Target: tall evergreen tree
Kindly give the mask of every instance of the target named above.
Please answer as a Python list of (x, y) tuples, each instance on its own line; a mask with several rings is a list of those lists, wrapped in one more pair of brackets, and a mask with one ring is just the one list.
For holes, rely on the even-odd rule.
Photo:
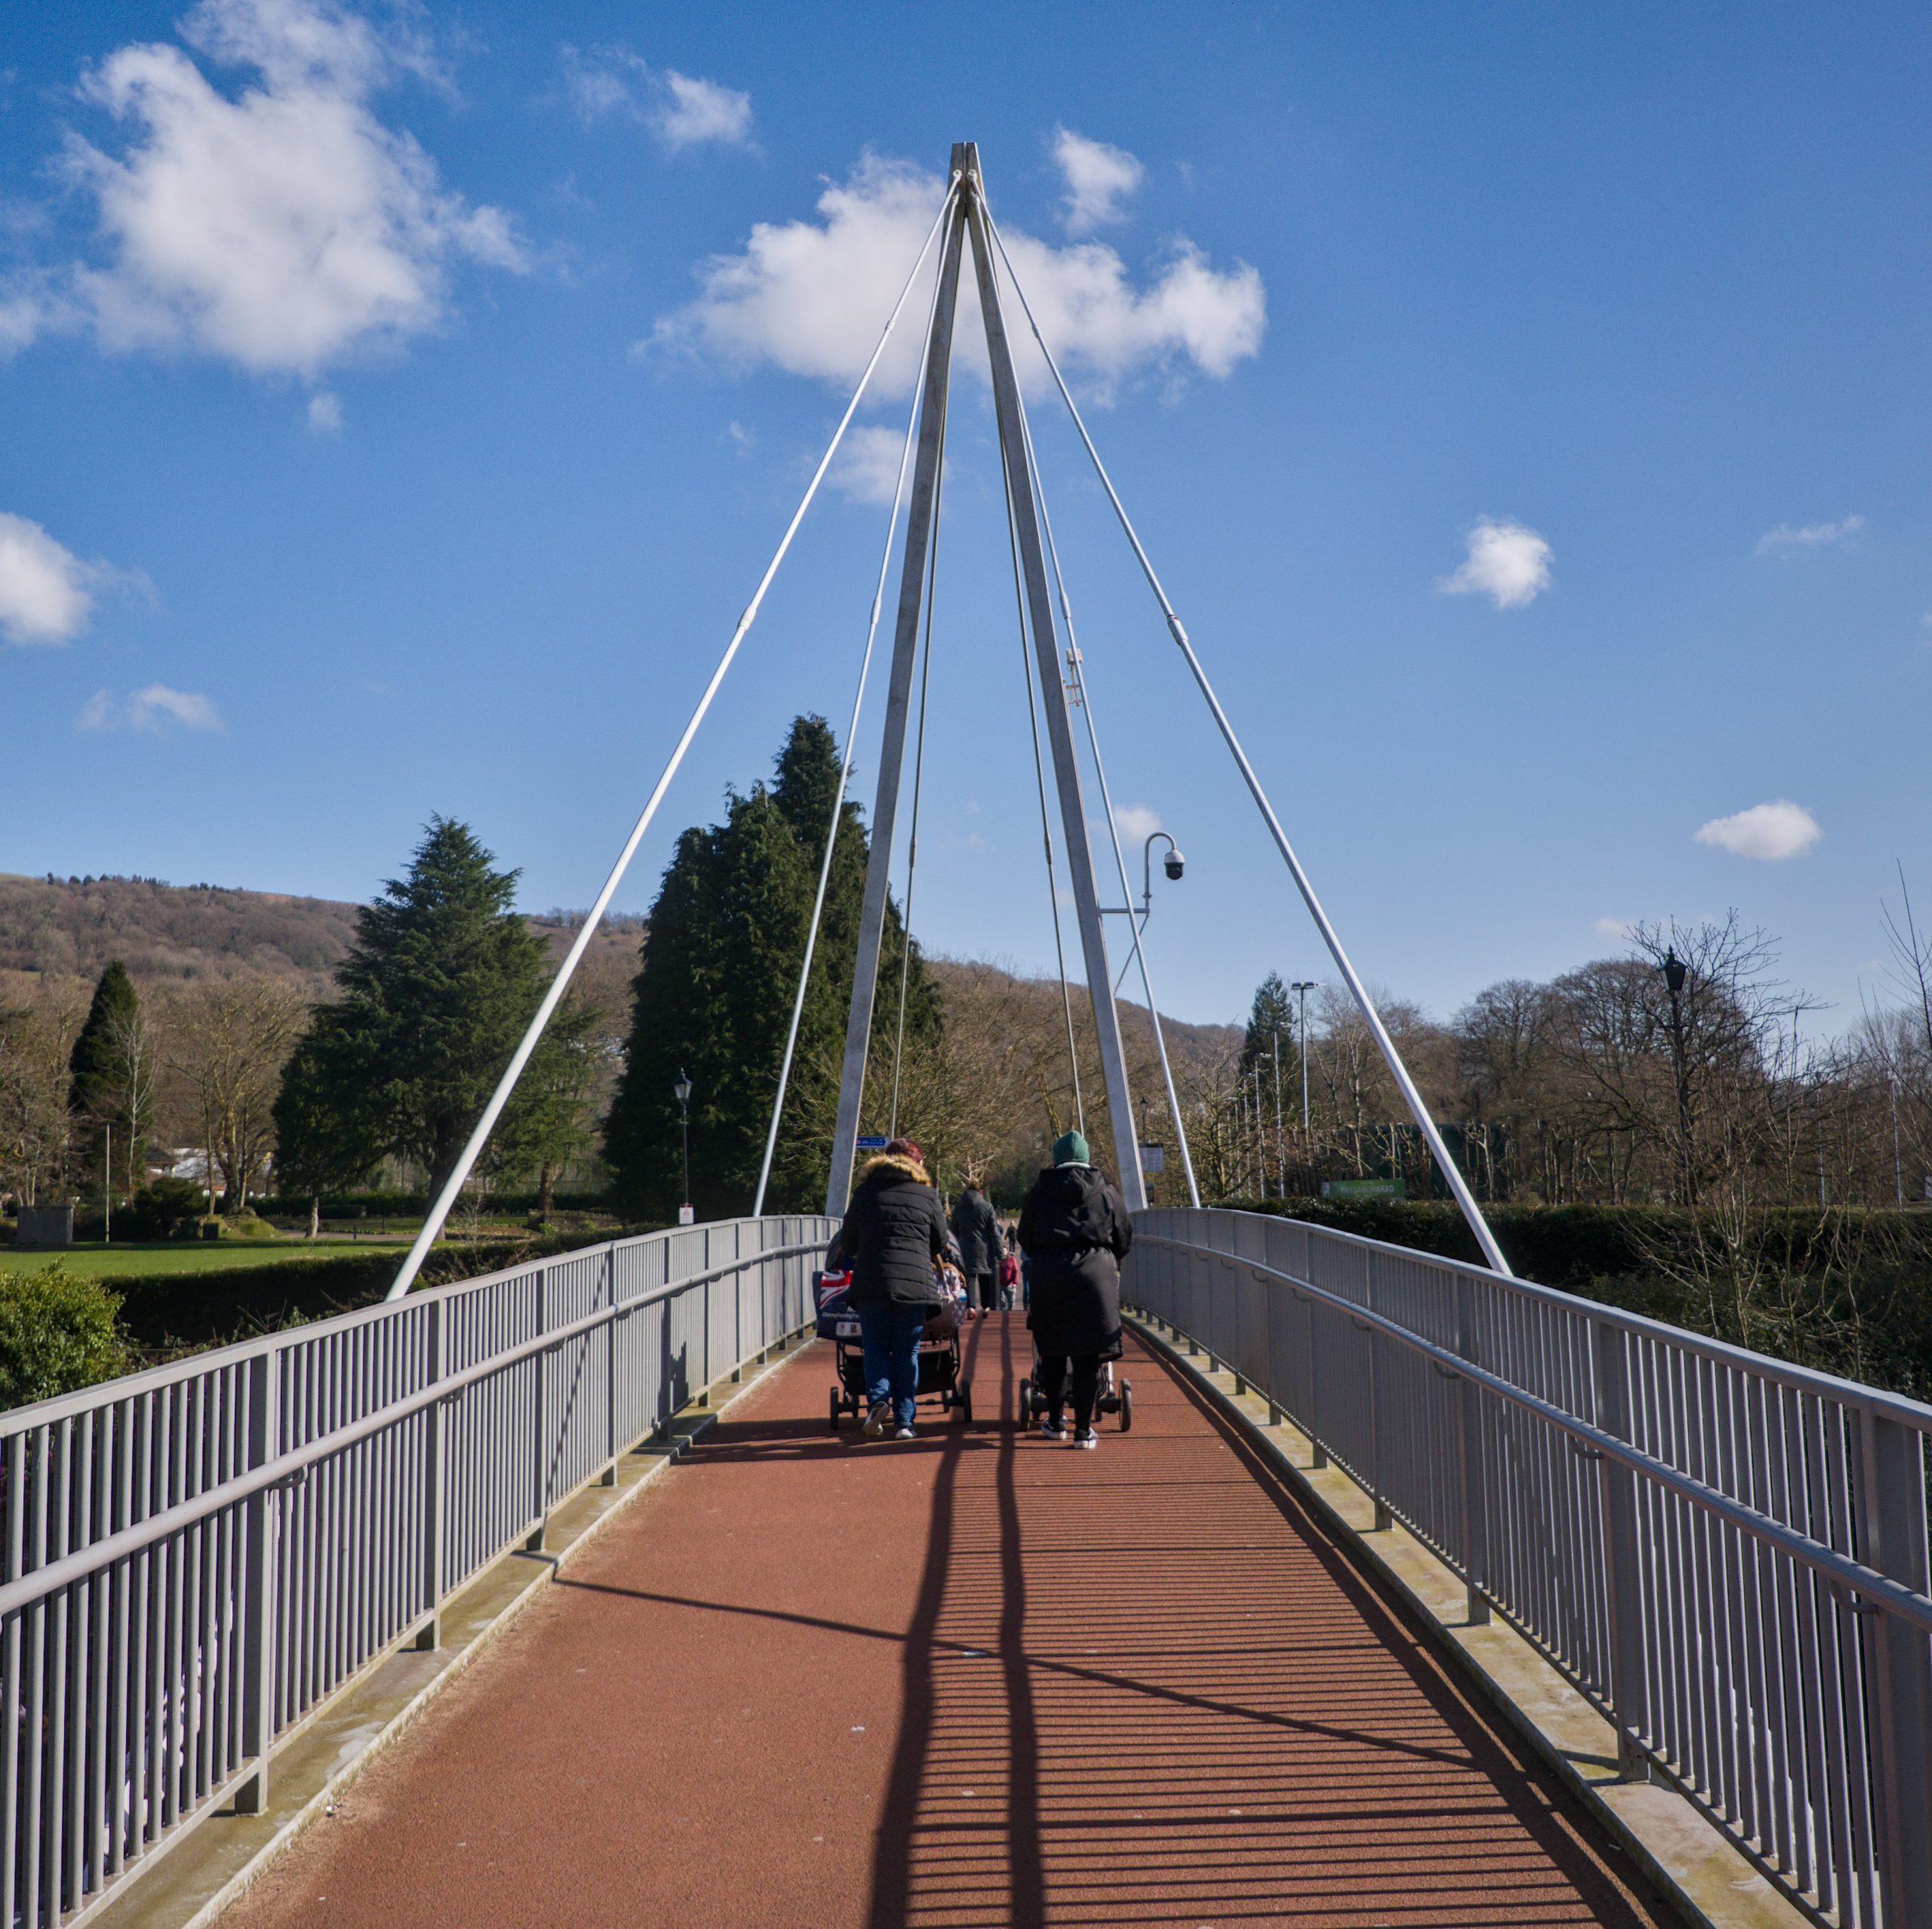
[(309, 1237), (317, 1235), (322, 1196), (352, 1190), (365, 1183), (382, 1156), (363, 1094), (372, 1081), (370, 1068), (361, 1059), (368, 1041), (367, 1032), (343, 1032), (340, 1008), (323, 1007), (312, 1013), (308, 1028), (285, 1064), (274, 1107), (276, 1189), (285, 1195), (307, 1195), (310, 1203)]
[[(152, 1121), (155, 1073), (152, 1045), (137, 992), (122, 960), (110, 960), (97, 983), (88, 1016), (69, 1056), (69, 1106), (75, 1121), (75, 1137), (87, 1174), (97, 1184), (104, 1175), (112, 1189), (126, 1197), (140, 1183), (146, 1137)], [(106, 1171), (111, 1145), (112, 1171)]]
[[(280, 1103), (286, 1112), (328, 1118), (340, 1141), (406, 1158), (424, 1170), (432, 1194), (445, 1182), (541, 996), (549, 974), (543, 941), (511, 908), (518, 872), (494, 870), (493, 856), (461, 823), (433, 817), (405, 878), (390, 881), (382, 898), (358, 912), (356, 941), (335, 973), (342, 999), (317, 1015), (309, 1038), (291, 1060)], [(544, 1068), (534, 1060), (497, 1127), (500, 1142), (513, 1143), (543, 1082)]]
[[(619, 1202), (638, 1217), (668, 1220), (679, 1201), (681, 1183), (679, 1109), (673, 1091), (681, 1071), (691, 1078), (692, 1201), (707, 1218), (745, 1212), (752, 1202), (838, 781), (838, 746), (823, 718), (798, 718), (777, 760), (774, 783), (730, 798), (724, 823), (686, 831), (666, 871), (651, 915), (633, 995), (633, 1021), (625, 1069), (606, 1125), (605, 1150)], [(844, 805), (767, 1203), (771, 1210), (811, 1209), (822, 1200), (863, 896), (867, 846), (858, 807)], [(900, 974), (908, 950), (897, 912), (890, 915), (881, 954), (874, 1044), (896, 1029)], [(915, 946), (912, 947), (907, 1029), (917, 1041), (938, 1026), (937, 998)]]

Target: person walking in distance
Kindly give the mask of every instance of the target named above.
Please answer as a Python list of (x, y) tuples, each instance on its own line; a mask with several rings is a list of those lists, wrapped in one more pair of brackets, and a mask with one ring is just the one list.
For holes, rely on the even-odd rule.
[(968, 1286), (968, 1317), (982, 1317), (996, 1305), (1001, 1244), (996, 1216), (977, 1174), (969, 1173), (951, 1215), (950, 1226), (960, 1248), (960, 1266)]
[(1053, 1146), (1054, 1165), (1038, 1174), (1020, 1215), (1019, 1237), (1030, 1276), (1031, 1303), (1028, 1321), (1038, 1355), (1038, 1380), (1048, 1409), (1039, 1424), (1044, 1438), (1063, 1438), (1063, 1400), (1072, 1398), (1075, 1447), (1091, 1449), (1098, 1444), (1092, 1420), (1101, 1362), (1120, 1346), (1119, 1266), (1131, 1244), (1131, 1223), (1119, 1193), (1089, 1161), (1088, 1144), (1081, 1132), (1062, 1134)]
[(863, 1437), (876, 1441), (891, 1429), (900, 1440), (913, 1439), (920, 1337), (941, 1300), (934, 1263), (946, 1251), (947, 1229), (943, 1209), (915, 1143), (896, 1137), (863, 1168), (839, 1231), (828, 1250), (827, 1266), (835, 1269), (849, 1263), (853, 1276), (848, 1300), (859, 1318), (869, 1408)]

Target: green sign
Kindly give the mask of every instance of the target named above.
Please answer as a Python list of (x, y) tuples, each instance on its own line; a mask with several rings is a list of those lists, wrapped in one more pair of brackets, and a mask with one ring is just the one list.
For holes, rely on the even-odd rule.
[(1322, 1196), (1341, 1198), (1404, 1198), (1404, 1186), (1400, 1180), (1365, 1179), (1324, 1180), (1321, 1186)]

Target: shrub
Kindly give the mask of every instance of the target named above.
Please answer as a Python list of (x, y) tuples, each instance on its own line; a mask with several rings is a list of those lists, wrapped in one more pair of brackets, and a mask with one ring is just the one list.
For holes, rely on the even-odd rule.
[(120, 1300), (99, 1281), (75, 1275), (60, 1260), (41, 1268), (0, 1275), (0, 1410), (8, 1410), (96, 1384), (126, 1371), (130, 1362), (115, 1323)]
[(116, 1217), (116, 1229), (124, 1237), (145, 1241), (180, 1236), (184, 1226), (190, 1226), (205, 1214), (206, 1195), (200, 1186), (179, 1177), (165, 1177), (139, 1189)]

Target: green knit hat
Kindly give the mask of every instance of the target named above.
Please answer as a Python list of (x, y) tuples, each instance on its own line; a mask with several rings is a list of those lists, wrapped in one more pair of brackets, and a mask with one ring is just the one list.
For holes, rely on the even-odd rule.
[(1053, 1159), (1056, 1165), (1073, 1164), (1085, 1164), (1090, 1162), (1088, 1143), (1082, 1133), (1077, 1130), (1070, 1130), (1056, 1140), (1053, 1147)]

